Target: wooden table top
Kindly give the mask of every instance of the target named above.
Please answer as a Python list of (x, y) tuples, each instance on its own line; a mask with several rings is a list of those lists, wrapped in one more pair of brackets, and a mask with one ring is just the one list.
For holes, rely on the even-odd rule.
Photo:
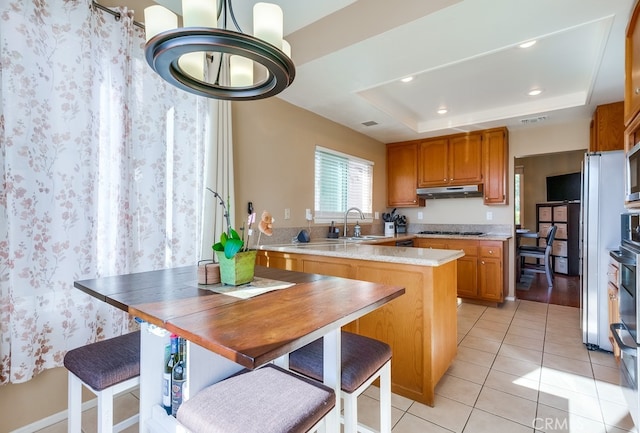
[(244, 300), (215, 292), (197, 284), (197, 266), (178, 268), (74, 282), (75, 287), (128, 313), (176, 334), (248, 368), (256, 368), (298, 348), (378, 308), (404, 293), (404, 288), (355, 280), (274, 269), (256, 266), (256, 276), (295, 283), (293, 287), (273, 291)]

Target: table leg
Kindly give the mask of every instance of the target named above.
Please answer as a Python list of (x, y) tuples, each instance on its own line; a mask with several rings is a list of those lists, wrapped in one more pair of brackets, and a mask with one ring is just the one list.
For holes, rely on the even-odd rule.
[(341, 401), (340, 397), (341, 393), (341, 329), (337, 328), (324, 336), (323, 341), (323, 345), (324, 357), (323, 362), (324, 376), (323, 380), (325, 385), (334, 389), (336, 398), (335, 408), (327, 415), (327, 431), (331, 433), (340, 433), (340, 417), (341, 409), (340, 405)]

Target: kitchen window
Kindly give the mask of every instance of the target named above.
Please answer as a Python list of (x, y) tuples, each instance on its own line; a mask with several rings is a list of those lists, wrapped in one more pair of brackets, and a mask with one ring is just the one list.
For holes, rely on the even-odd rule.
[[(344, 212), (351, 207), (358, 207), (365, 215), (365, 222), (372, 222), (372, 202), (373, 162), (316, 145), (315, 156), (315, 191), (314, 210), (316, 223), (327, 223), (333, 221), (340, 222), (344, 220)], [(349, 217), (354, 218), (356, 212)]]

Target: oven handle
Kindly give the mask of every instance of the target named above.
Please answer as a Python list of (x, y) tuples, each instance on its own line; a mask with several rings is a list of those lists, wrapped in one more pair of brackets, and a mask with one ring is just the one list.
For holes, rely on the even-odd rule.
[(621, 264), (631, 266), (635, 266), (637, 265), (635, 257), (631, 257), (620, 254), (618, 251), (610, 251), (610, 257), (614, 259), (617, 262)]
[(637, 347), (630, 346), (622, 342), (622, 340), (619, 335), (617, 331), (620, 330), (626, 330), (626, 326), (621, 323), (613, 323), (609, 325), (612, 332), (614, 338), (619, 347), (622, 351), (634, 356), (637, 356)]

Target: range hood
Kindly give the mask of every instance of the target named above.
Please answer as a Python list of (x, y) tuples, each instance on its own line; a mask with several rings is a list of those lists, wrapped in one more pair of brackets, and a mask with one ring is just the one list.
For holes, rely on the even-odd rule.
[(417, 195), (421, 198), (429, 199), (444, 198), (459, 198), (478, 197), (482, 197), (482, 184), (478, 185), (471, 185), (459, 186), (441, 187), (419, 188), (417, 190)]

